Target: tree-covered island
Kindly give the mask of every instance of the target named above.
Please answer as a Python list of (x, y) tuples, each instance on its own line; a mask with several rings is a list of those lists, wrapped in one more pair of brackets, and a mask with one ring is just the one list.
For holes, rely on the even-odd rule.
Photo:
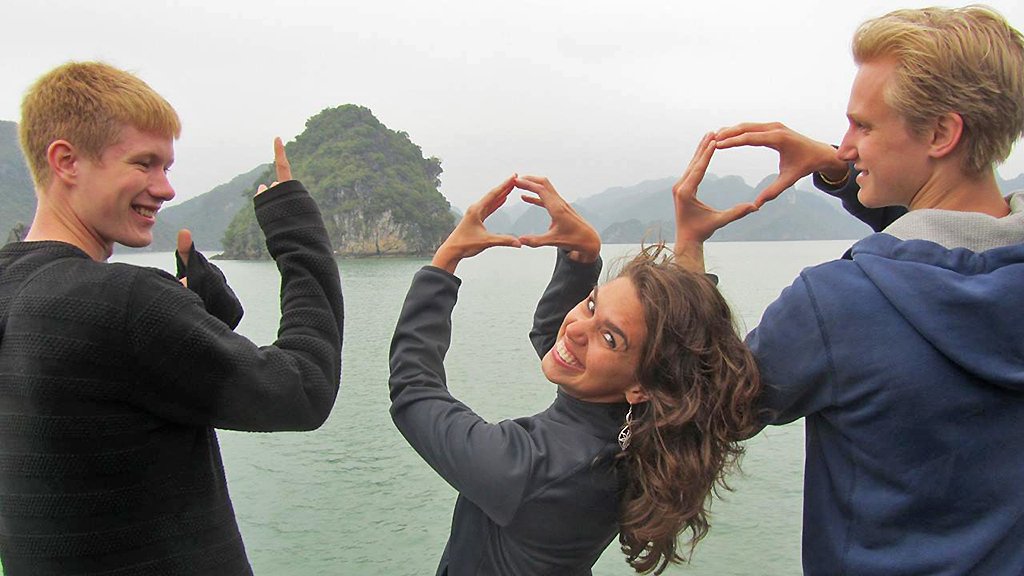
[[(319, 204), (335, 251), (338, 255), (353, 256), (423, 254), (432, 253), (453, 228), (455, 223), (450, 204), (438, 190), (442, 168), (437, 157), (424, 158), (420, 147), (411, 142), (407, 133), (388, 129), (367, 108), (354, 105), (344, 105), (324, 110), (307, 121), (305, 131), (286, 147), (294, 175), (301, 180)], [(253, 259), (268, 258), (261, 233), (256, 223), (251, 203), (246, 204), (225, 231), (223, 259)], [(269, 168), (259, 180), (268, 183), (273, 179)]]

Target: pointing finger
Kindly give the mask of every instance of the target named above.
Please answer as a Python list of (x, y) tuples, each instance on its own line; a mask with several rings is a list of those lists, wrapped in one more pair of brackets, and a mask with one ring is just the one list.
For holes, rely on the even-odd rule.
[(549, 180), (545, 177), (527, 175), (517, 178), (515, 183), (518, 188), (534, 193), (542, 198), (553, 193), (557, 194), (554, 189)]
[(544, 201), (538, 197), (525, 195), (521, 195), (520, 197), (524, 202), (541, 207), (544, 207), (545, 205)]
[(514, 186), (515, 175), (513, 174), (487, 193), (481, 200), (480, 205), (482, 206), (484, 213), (482, 217), (485, 218), (491, 214), (504, 204), (509, 194)]

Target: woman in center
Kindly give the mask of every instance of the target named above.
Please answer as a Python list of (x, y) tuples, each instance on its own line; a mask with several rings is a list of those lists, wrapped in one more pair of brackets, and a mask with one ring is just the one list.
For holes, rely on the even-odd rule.
[[(646, 248), (613, 279), (595, 288), (601, 266), (599, 235), (557, 193), (545, 178), (511, 176), (471, 207), (428, 265), (415, 274), (399, 319), (390, 351), (392, 417), (402, 434), (431, 467), (459, 492), (448, 540), (437, 575), (586, 575), (616, 534), (629, 564), (638, 572), (661, 572), (671, 562), (684, 561), (709, 528), (707, 507), (715, 486), (721, 486), (743, 450), (739, 442), (759, 429), (753, 406), (760, 387), (755, 364), (735, 329), (730, 310), (703, 268), (703, 256), (690, 248), (672, 258), (663, 247)], [(454, 274), (459, 261), (500, 245), (559, 247), (554, 276), (538, 305), (530, 337), (540, 357), (543, 374), (558, 387), (553, 404), (536, 415), (489, 424), (448, 392), (443, 362), (451, 337), (451, 316), (461, 281)], [(754, 210), (751, 204), (721, 212), (709, 208), (696, 199), (696, 184), (703, 176), (714, 147), (707, 136), (674, 190), (678, 246), (692, 247), (722, 226)], [(548, 210), (553, 224), (545, 234), (518, 238), (488, 233), (483, 223), (516, 187), (524, 190), (523, 200)]]

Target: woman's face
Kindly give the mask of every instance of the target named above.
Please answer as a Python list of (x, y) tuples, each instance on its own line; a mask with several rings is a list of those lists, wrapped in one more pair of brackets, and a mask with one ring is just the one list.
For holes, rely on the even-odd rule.
[(573, 397), (590, 402), (624, 402), (627, 390), (638, 386), (636, 374), (642, 347), (646, 337), (646, 329), (642, 306), (631, 279), (620, 277), (594, 289), (592, 293), (568, 313), (562, 324), (555, 344), (542, 360), (542, 369), (546, 377)]

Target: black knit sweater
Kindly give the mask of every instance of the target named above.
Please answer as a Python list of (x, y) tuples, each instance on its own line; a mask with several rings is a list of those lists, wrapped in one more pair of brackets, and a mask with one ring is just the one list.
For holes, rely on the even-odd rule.
[(215, 428), (258, 431), (315, 429), (325, 421), (334, 403), (340, 378), (343, 307), (338, 271), (317, 206), (296, 180), (279, 185), (255, 198), (256, 214), (281, 274), (281, 325), (276, 343), (259, 348), (206, 310), (203, 300), (163, 271), (128, 265), (95, 262), (74, 246), (58, 242), (18, 242), (0, 249), (0, 556), (6, 576), (58, 574), (151, 575), (194, 574), (251, 574), (228, 494)]

